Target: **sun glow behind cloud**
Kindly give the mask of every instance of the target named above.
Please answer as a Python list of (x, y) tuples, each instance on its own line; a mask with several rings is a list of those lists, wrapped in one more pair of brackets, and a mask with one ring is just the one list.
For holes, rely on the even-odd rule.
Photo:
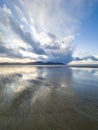
[(17, 61), (21, 61), (18, 59), (22, 59), (24, 63), (24, 61), (39, 61), (37, 60), (47, 61), (64, 62), (66, 63), (72, 60), (72, 55), (74, 51), (75, 47), (75, 42), (74, 44), (75, 39), (78, 35), (78, 27), (79, 29), (81, 19), (84, 17), (85, 11), (88, 12), (90, 8), (94, 5), (96, 1), (88, 1), (85, 4), (85, 0), (69, 0), (71, 1), (65, 0), (15, 0), (17, 1), (9, 0), (5, 1), (1, 0), (4, 2), (0, 8), (0, 62), (4, 61), (3, 58), (7, 60), (7, 58), (11, 59), (13, 59), (9, 61), (14, 61), (14, 59)]

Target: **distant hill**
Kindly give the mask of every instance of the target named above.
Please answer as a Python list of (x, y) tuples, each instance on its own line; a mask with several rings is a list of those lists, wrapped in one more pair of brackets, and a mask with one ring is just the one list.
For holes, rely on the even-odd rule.
[(10, 63), (6, 62), (0, 63), (0, 65), (64, 65), (64, 63), (54, 62), (48, 62), (36, 61), (38, 62), (33, 62), (21, 63), (20, 62), (14, 63)]

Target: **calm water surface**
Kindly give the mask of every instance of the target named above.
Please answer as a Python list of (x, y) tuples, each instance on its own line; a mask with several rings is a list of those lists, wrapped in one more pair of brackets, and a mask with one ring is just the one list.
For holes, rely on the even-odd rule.
[(90, 68), (69, 68), (62, 66), (43, 66), (45, 67), (37, 66), (0, 66), (0, 130), (98, 130), (98, 69)]

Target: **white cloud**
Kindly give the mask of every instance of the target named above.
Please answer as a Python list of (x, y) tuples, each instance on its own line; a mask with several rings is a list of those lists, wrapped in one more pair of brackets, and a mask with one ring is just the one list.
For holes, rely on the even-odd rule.
[[(72, 55), (75, 47), (72, 43), (75, 39), (77, 35), (77, 30), (79, 26), (81, 18), (83, 17), (85, 10), (84, 11), (82, 10), (86, 8), (85, 7), (90, 6), (90, 7), (95, 3), (91, 1), (89, 2), (88, 0), (86, 6), (85, 5), (85, 0), (81, 1), (81, 0), (32, 0), (20, 0), (12, 1), (14, 0), (9, 0), (5, 2), (5, 4), (1, 7), (0, 8), (0, 44), (0, 55), (4, 56), (5, 55), (9, 57), (19, 57), (23, 58), (27, 57), (30, 59), (35, 60), (39, 60), (52, 61), (50, 60), (68, 62), (72, 59)], [(9, 4), (10, 1), (10, 6)]]
[(62, 50), (66, 49), (70, 44), (73, 40), (74, 42), (75, 36), (73, 35), (67, 35), (69, 36), (65, 37), (60, 47)]
[(35, 25), (39, 26), (39, 28), (43, 30), (43, 28), (47, 30), (49, 32), (57, 34), (62, 37), (63, 36), (69, 35), (75, 31), (77, 30), (79, 23), (81, 19), (86, 13), (90, 11), (90, 7), (98, 0), (92, 0), (94, 1), (89, 0), (85, 1), (86, 0), (39, 0), (24, 0), (23, 3), (24, 3), (23, 5), (26, 9), (30, 11), (32, 16), (34, 19), (34, 21)]
[[(77, 6), (72, 1), (70, 2), (62, 0), (39, 0), (41, 1), (37, 0), (33, 0), (29, 1), (28, 0), (24, 0), (24, 5), (27, 10), (30, 10), (32, 16), (34, 20), (34, 23), (37, 27), (38, 25), (39, 30), (43, 30), (44, 29), (48, 32), (50, 32), (56, 34), (61, 37), (66, 35), (70, 35), (69, 34), (74, 32), (74, 30), (78, 27), (74, 25), (77, 24), (78, 18), (73, 16), (77, 14), (76, 13), (72, 14), (72, 10), (71, 8), (75, 6)], [(67, 2), (67, 6), (63, 7), (64, 4), (65, 6)], [(77, 9), (77, 13), (79, 10), (80, 9)]]

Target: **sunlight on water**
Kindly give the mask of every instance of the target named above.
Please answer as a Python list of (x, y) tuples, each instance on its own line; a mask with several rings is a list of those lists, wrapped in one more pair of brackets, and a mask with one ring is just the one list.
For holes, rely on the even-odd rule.
[(88, 68), (69, 68), (62, 66), (54, 66), (56, 67), (48, 66), (43, 66), (45, 67), (39, 66), (0, 66), (0, 130), (56, 130), (97, 130), (98, 128), (98, 69)]

